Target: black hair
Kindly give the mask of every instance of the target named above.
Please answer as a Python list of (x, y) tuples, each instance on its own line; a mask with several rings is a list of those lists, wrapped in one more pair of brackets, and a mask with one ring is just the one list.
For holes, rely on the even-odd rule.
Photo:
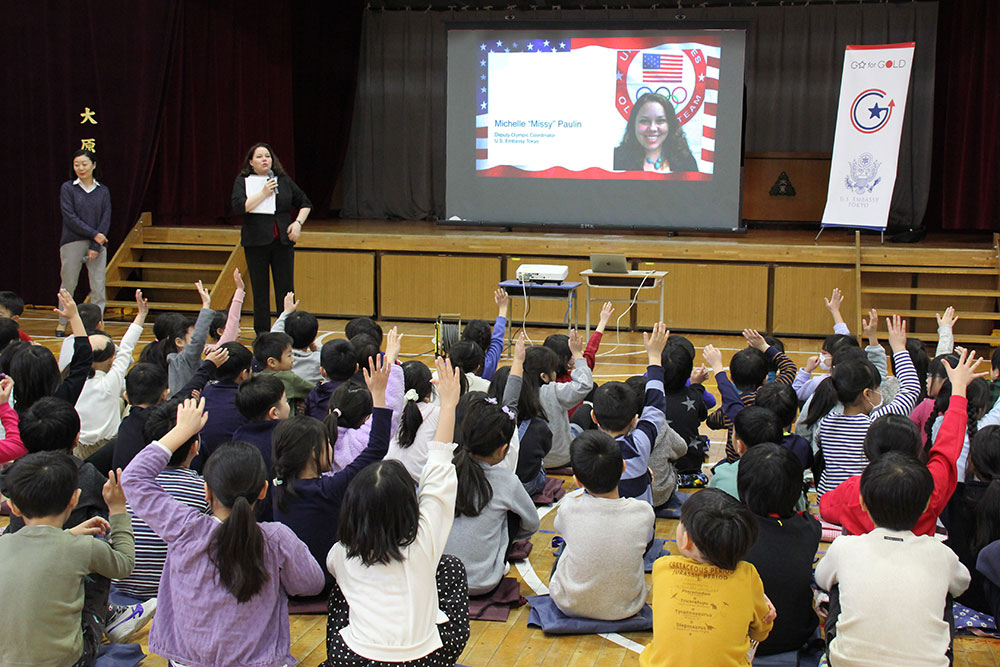
[[(781, 340), (771, 335), (766, 335), (763, 337), (765, 342), (769, 347), (773, 347), (780, 352), (784, 353), (785, 347)], [(766, 358), (769, 372), (778, 370), (777, 361), (776, 362), (777, 357)]]
[(800, 461), (790, 450), (778, 444), (770, 443), (763, 443), (750, 449), (741, 457), (738, 469), (737, 486), (740, 500), (757, 516), (769, 516), (788, 517), (792, 515), (796, 504), (803, 495), (803, 469)]
[(15, 341), (19, 340), (20, 330), (17, 321), (10, 318), (0, 317), (0, 350), (6, 349), (9, 344)]
[(164, 391), (168, 388), (168, 376), (166, 371), (157, 364), (146, 362), (139, 362), (130, 369), (125, 378), (125, 390), (127, 394), (129, 403), (134, 406), (148, 406), (158, 403)]
[(224, 443), (211, 454), (204, 467), (205, 482), (214, 500), (230, 510), (230, 516), (216, 527), (210, 543), (209, 557), (218, 570), (221, 584), (241, 603), (246, 602), (259, 593), (270, 577), (264, 561), (264, 538), (256, 520), (253, 507), (266, 483), (267, 470), (263, 459), (257, 447), (245, 442)]
[(682, 390), (690, 378), (693, 368), (693, 362), (694, 358), (683, 345), (664, 346), (661, 356), (661, 364), (664, 376), (664, 389), (668, 392), (674, 392)]
[(476, 319), (468, 322), (465, 327), (462, 334), (462, 340), (476, 342), (483, 351), (488, 350), (492, 337), (492, 326), (484, 320)]
[(227, 311), (223, 310), (215, 310), (213, 315), (208, 334), (210, 340), (217, 341), (221, 338), (220, 330), (224, 330), (228, 317)]
[(98, 325), (103, 319), (103, 313), (101, 308), (93, 303), (86, 302), (78, 305), (78, 313), (85, 329), (89, 335), (98, 331)]
[(243, 372), (251, 369), (253, 359), (253, 355), (250, 349), (240, 343), (233, 341), (221, 344), (219, 348), (227, 350), (229, 355), (227, 360), (216, 369), (216, 378), (221, 381), (232, 382)]
[(286, 173), (281, 163), (276, 154), (267, 143), (259, 142), (250, 147), (241, 165), (240, 175), (247, 176), (254, 172), (253, 168), (250, 164), (258, 148), (264, 148), (267, 152), (271, 159), (272, 172), (276, 175), (282, 175)]
[(33, 346), (29, 343), (18, 339), (16, 339), (5, 346), (0, 354), (0, 372), (10, 375), (11, 371), (12, 360), (24, 350)]
[(365, 334), (369, 336), (374, 340), (377, 347), (380, 349), (383, 341), (383, 331), (381, 326), (370, 317), (360, 317), (350, 320), (345, 327), (345, 337), (352, 340), (356, 335)]
[(696, 350), (692, 342), (686, 336), (671, 333), (666, 342), (665, 349), (676, 346), (678, 346), (685, 350), (693, 360), (696, 356)]
[(867, 466), (861, 477), (860, 486), (861, 497), (875, 526), (900, 531), (912, 530), (925, 510), (934, 488), (934, 480), (928, 468), (914, 457), (897, 452), (889, 452)]
[(748, 449), (763, 443), (781, 443), (783, 439), (783, 430), (779, 421), (773, 412), (765, 408), (755, 405), (746, 407), (737, 414), (734, 420), (734, 433)]
[(992, 425), (981, 429), (972, 440), (969, 455), (970, 468), (981, 481), (988, 484), (986, 490), (976, 503), (974, 510), (975, 520), (975, 528), (971, 546), (974, 552), (977, 552), (988, 544), (1000, 538), (1000, 426)]
[[(920, 385), (920, 392), (916, 402), (918, 403), (927, 397), (926, 382), (930, 360), (926, 350), (926, 344), (921, 340), (917, 338), (908, 337), (906, 341), (906, 348), (919, 381)], [(894, 373), (896, 373), (895, 366), (895, 362), (893, 357), (893, 363)]]
[(405, 399), (401, 417), (397, 440), (400, 447), (405, 448), (413, 444), (417, 432), (423, 421), (423, 416), (418, 405), (431, 395), (433, 390), (432, 375), (428, 367), (422, 362), (415, 360), (411, 360), (401, 364), (404, 377), (404, 388), (406, 392), (413, 390), (418, 395), (416, 400)]
[[(967, 437), (971, 440), (978, 431), (978, 423), (984, 412), (990, 407), (989, 401), (991, 396), (989, 384), (982, 378), (976, 378), (969, 383), (966, 389), (966, 400), (967, 422), (966, 431)], [(925, 423), (926, 443), (926, 449), (928, 453), (933, 445), (933, 427), (938, 417), (947, 411), (952, 394), (952, 386), (950, 380), (943, 384), (934, 400), (933, 408)]]
[(177, 351), (176, 338), (185, 338), (188, 330), (194, 326), (194, 321), (179, 312), (167, 312), (159, 315), (154, 322), (153, 333), (155, 340), (144, 347), (140, 355), (140, 362), (156, 363), (167, 370), (168, 366), (167, 355)]
[(730, 571), (734, 570), (756, 542), (759, 531), (756, 520), (746, 506), (721, 489), (707, 488), (694, 494), (682, 505), (680, 522), (704, 558), (712, 565)]
[(356, 357), (356, 362), (360, 368), (371, 368), (371, 360), (377, 360), (380, 353), (380, 344), (376, 339), (369, 335), (364, 333), (354, 335), (348, 340), (354, 349)]
[[(806, 418), (803, 422), (806, 426), (812, 426), (817, 423), (833, 409), (839, 401), (837, 390), (832, 377), (827, 377), (820, 382), (811, 398), (810, 405)], [(869, 362), (866, 355), (859, 347), (843, 344), (836, 347), (836, 351), (831, 353), (833, 365), (837, 367), (856, 362), (861, 363)]]
[(994, 370), (1000, 370), (1000, 348), (996, 348), (992, 354), (991, 359), (991, 368)]
[(64, 453), (52, 451), (39, 451), (22, 457), (14, 462), (5, 479), (5, 492), (25, 519), (31, 519), (59, 515), (68, 507), (78, 486), (78, 469), (74, 461)]
[[(93, 363), (100, 363), (113, 358), (115, 354), (116, 347), (110, 335), (102, 331), (98, 331), (91, 335), (106, 338), (105, 346), (97, 349), (92, 349)], [(92, 368), (90, 377), (94, 377), (94, 372)]]
[(871, 463), (890, 451), (900, 452), (919, 459), (923, 452), (923, 445), (917, 425), (909, 417), (893, 414), (885, 414), (872, 422), (865, 436), (863, 447), (864, 455)]
[(832, 357), (845, 348), (853, 348), (860, 351), (860, 346), (858, 342), (854, 337), (848, 335), (835, 333), (826, 337), (821, 347), (821, 349), (829, 353)]
[(542, 379), (541, 374), (554, 376), (558, 373), (559, 361), (558, 355), (546, 346), (531, 346), (527, 348), (523, 365), (523, 383), (533, 385), (535, 391), (540, 393), (540, 387), (545, 383)]
[(30, 345), (20, 349), (11, 357), (9, 365), (9, 374), (15, 382), (13, 392), (16, 410), (21, 413), (41, 398), (52, 395), (61, 384), (61, 377), (57, 362), (52, 352), (45, 347), (34, 345)]
[(281, 332), (267, 332), (258, 336), (253, 343), (253, 355), (254, 359), (262, 368), (267, 369), (268, 365), (267, 361), (272, 358), (280, 362), (285, 350), (292, 347), (292, 338), (287, 333)]
[(80, 430), (80, 418), (74, 406), (65, 400), (49, 396), (41, 398), (29, 408), (19, 413), (19, 426), (22, 443), (29, 452), (52, 451), (71, 453), (75, 446)]
[(373, 401), (371, 393), (368, 387), (352, 382), (345, 382), (336, 389), (330, 398), (329, 403), (330, 413), (337, 415), (337, 422), (338, 426), (350, 429), (360, 428), (373, 410)]
[(608, 493), (617, 488), (622, 474), (623, 458), (620, 446), (616, 440), (609, 435), (597, 430), (588, 430), (577, 436), (572, 442), (570, 448), (571, 463), (575, 476), (588, 491), (599, 494)]
[(730, 362), (730, 371), (732, 382), (740, 392), (754, 391), (764, 384), (768, 373), (768, 362), (764, 352), (752, 347), (747, 347), (735, 353)]
[(632, 391), (635, 397), (635, 415), (641, 415), (645, 405), (645, 389), (649, 379), (643, 375), (636, 375), (626, 379), (625, 383)]
[(0, 291), (0, 307), (10, 312), (11, 316), (19, 316), (23, 314), (24, 308), (24, 299), (12, 291)]
[(626, 384), (622, 382), (607, 382), (596, 389), (593, 399), (593, 414), (599, 426), (604, 430), (617, 433), (627, 428), (636, 414), (637, 399), (633, 390)]
[(344, 495), (338, 527), (338, 539), (345, 546), (347, 558), (358, 557), (366, 567), (405, 559), (401, 550), (413, 543), (417, 534), (420, 514), (415, 485), (405, 467), (397, 460), (382, 460), (367, 466), (351, 480)]
[(470, 373), (477, 374), (481, 372), (484, 360), (484, 349), (477, 343), (470, 340), (461, 340), (453, 343), (449, 350), (448, 355), (453, 367), (460, 368), (463, 373)]
[[(525, 382), (523, 376), (517, 404), (517, 422), (530, 421), (537, 418), (545, 418), (539, 395), (539, 388), (537, 384)], [(490, 383), (488, 395), (502, 402), (507, 383), (510, 375), (511, 367), (506, 366), (497, 369)]]
[[(83, 156), (88, 158), (94, 165), (92, 175), (95, 180), (102, 180), (103, 178), (98, 160), (95, 152), (88, 149), (81, 148), (73, 152), (72, 159)], [(75, 171), (71, 167), (70, 172), (70, 178), (74, 180), (77, 178)]]
[(491, 403), (481, 394), (470, 392), (466, 407), (464, 417), (458, 425), (456, 439), (460, 444), (454, 456), (454, 462), (458, 479), (458, 487), (455, 508), (455, 516), (478, 516), (492, 498), (493, 490), (480, 463), (471, 457), (487, 458), (509, 442), (514, 432), (514, 422), (501, 408), (499, 404)]
[(776, 417), (782, 429), (788, 428), (795, 420), (798, 409), (798, 398), (793, 387), (784, 383), (772, 382), (764, 385), (758, 390), (754, 401), (754, 405), (770, 410)]
[(239, 386), (235, 401), (235, 406), (242, 416), (250, 421), (267, 421), (269, 410), (278, 404), (285, 391), (284, 385), (281, 380), (272, 375), (259, 374), (253, 376)]
[(325, 342), (321, 347), (320, 356), (320, 364), (330, 381), (345, 381), (351, 378), (357, 371), (359, 365), (356, 350), (350, 341), (345, 339), (334, 339)]
[(292, 338), (292, 347), (296, 349), (303, 349), (307, 348), (315, 341), (318, 331), (318, 321), (315, 315), (306, 311), (296, 310), (287, 316), (284, 324), (285, 332)]
[(275, 475), (275, 499), (278, 509), (283, 512), (289, 511), (291, 501), (296, 495), (295, 485), (298, 477), (311, 460), (316, 462), (318, 473), (328, 472), (330, 463), (328, 452), (330, 444), (330, 434), (322, 422), (307, 415), (297, 415), (281, 422), (273, 431), (272, 440), (272, 463)]
[[(180, 399), (172, 399), (150, 408), (143, 427), (143, 441), (147, 445), (154, 441), (159, 441), (176, 426), (176, 417), (178, 406), (184, 402)], [(187, 458), (195, 442), (199, 442), (199, 435), (195, 434), (182, 445), (174, 451), (168, 463), (169, 466), (176, 467), (182, 465)]]
[(837, 398), (842, 405), (847, 406), (857, 402), (865, 389), (875, 390), (880, 386), (882, 381), (881, 374), (869, 359), (858, 359), (843, 363), (837, 363), (832, 372), (831, 377)]
[(543, 346), (555, 352), (558, 359), (557, 376), (563, 376), (570, 373), (569, 367), (569, 363), (573, 356), (569, 346), (569, 337), (565, 334), (552, 334), (545, 339)]

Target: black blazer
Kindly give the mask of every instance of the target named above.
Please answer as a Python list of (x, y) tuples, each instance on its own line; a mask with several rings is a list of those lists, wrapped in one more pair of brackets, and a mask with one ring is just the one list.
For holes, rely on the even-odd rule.
[(269, 245), (274, 239), (274, 227), (276, 223), (280, 242), (286, 245), (292, 244), (287, 235), (287, 228), (292, 220), (290, 209), (312, 208), (312, 204), (303, 191), (285, 174), (277, 174), (278, 192), (276, 196), (276, 214), (249, 214), (245, 212), (246, 197), (245, 182), (246, 177), (241, 174), (236, 177), (233, 188), (231, 202), (234, 213), (243, 217), (243, 223), (241, 233), (241, 245), (246, 246), (260, 246)]

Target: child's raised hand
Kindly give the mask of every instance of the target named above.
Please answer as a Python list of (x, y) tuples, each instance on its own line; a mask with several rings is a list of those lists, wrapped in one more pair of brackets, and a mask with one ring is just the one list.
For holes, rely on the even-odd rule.
[(226, 362), (229, 358), (229, 350), (222, 346), (218, 346), (209, 352), (206, 356), (206, 360), (214, 364), (218, 368)]
[(888, 337), (893, 353), (904, 351), (906, 349), (907, 333), (907, 325), (906, 320), (902, 319), (899, 315), (895, 315), (890, 318), (886, 318), (888, 330)]
[(57, 295), (59, 306), (54, 308), (54, 312), (65, 319), (71, 319), (78, 313), (77, 306), (74, 301), (71, 294), (65, 289), (61, 288)]
[(965, 396), (967, 387), (975, 378), (988, 376), (988, 372), (975, 373), (975, 369), (983, 358), (977, 358), (975, 351), (969, 351), (962, 347), (957, 347), (955, 351), (959, 354), (959, 358), (954, 368), (949, 364), (948, 360), (944, 360), (945, 369), (952, 386), (952, 395)]
[(6, 403), (9, 401), (14, 385), (14, 381), (10, 376), (3, 375), (0, 379), (0, 403)]
[(107, 520), (99, 516), (95, 516), (69, 529), (70, 533), (76, 536), (85, 535), (103, 535), (110, 532), (110, 525)]
[(832, 313), (839, 313), (843, 299), (843, 292), (838, 288), (834, 288), (829, 299), (824, 298), (826, 308)]
[(450, 360), (438, 356), (435, 360), (435, 364), (437, 371), (437, 379), (436, 381), (438, 393), (442, 407), (447, 407), (453, 410), (458, 404), (461, 388), (459, 374), (461, 369), (453, 368)]
[(506, 317), (509, 301), (509, 297), (505, 290), (501, 288), (497, 288), (494, 293), (494, 299), (499, 311), (500, 316)]
[(869, 341), (869, 345), (873, 346), (877, 344), (877, 338), (878, 314), (876, 308), (871, 308), (867, 319), (863, 318), (862, 321), (862, 325), (864, 333)]
[(160, 444), (173, 452), (177, 450), (194, 436), (199, 433), (207, 422), (208, 414), (204, 411), (205, 405), (205, 399), (200, 397), (198, 399), (188, 398), (178, 405), (176, 424), (168, 433), (159, 440)]
[(712, 369), (713, 373), (719, 373), (724, 371), (723, 357), (721, 350), (710, 344), (703, 349), (703, 357), (707, 365)]
[(575, 358), (579, 357), (582, 358), (584, 350), (584, 342), (578, 331), (574, 328), (570, 333), (568, 337), (568, 344), (571, 354)]
[(750, 346), (765, 353), (769, 346), (764, 338), (757, 330), (751, 329), (745, 329), (742, 333), (747, 342)]
[(693, 369), (689, 379), (691, 384), (701, 384), (707, 380), (710, 376), (710, 368), (703, 364)]
[(144, 298), (141, 289), (136, 289), (135, 294), (135, 298), (138, 310), (135, 322), (142, 324), (149, 313), (148, 300)]
[(954, 307), (950, 306), (946, 308), (944, 315), (936, 313), (936, 318), (938, 327), (944, 326), (952, 328), (959, 318), (955, 314)]
[(102, 489), (102, 495), (109, 510), (109, 515), (121, 514), (126, 512), (126, 501), (124, 492), (121, 486), (121, 477), (122, 471), (119, 467), (118, 469), (109, 471), (108, 479), (105, 483)]
[(769, 623), (774, 621), (777, 617), (777, 611), (770, 599), (765, 595), (765, 599), (768, 609), (769, 610), (767, 614), (762, 620), (765, 623)]
[(513, 356), (513, 360), (511, 368), (510, 375), (518, 377), (523, 377), (523, 365), (526, 354), (526, 346), (525, 333), (522, 331), (518, 336), (514, 345)]
[(208, 291), (204, 288), (201, 279), (194, 284), (197, 290), (202, 302), (202, 308), (206, 309), (211, 307), (211, 297)]
[(243, 279), (238, 268), (234, 269), (233, 277), (236, 288), (241, 290), (245, 290), (245, 284)]
[(808, 358), (806, 363), (804, 367), (805, 372), (810, 373), (814, 372), (820, 365), (820, 359), (819, 355), (813, 355)]
[(283, 311), (286, 315), (296, 311), (300, 302), (295, 299), (294, 292), (291, 291), (286, 293), (283, 300)]
[(401, 340), (403, 335), (398, 333), (397, 327), (393, 326), (389, 331), (386, 338), (386, 344), (385, 355), (387, 358), (387, 365), (390, 366), (395, 364), (401, 349)]
[(387, 353), (385, 356), (379, 355), (369, 358), (369, 368), (362, 368), (365, 381), (371, 393), (373, 402), (373, 407), (386, 407), (385, 393), (393, 363), (389, 361)]
[(648, 365), (653, 365), (658, 366), (662, 364), (661, 358), (663, 350), (669, 337), (669, 331), (664, 322), (659, 322), (653, 325), (652, 333), (647, 334), (645, 331), (643, 335), (644, 344), (648, 357)]

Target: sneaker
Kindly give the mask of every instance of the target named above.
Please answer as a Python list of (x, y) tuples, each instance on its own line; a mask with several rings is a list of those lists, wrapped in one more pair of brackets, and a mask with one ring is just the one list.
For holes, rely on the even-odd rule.
[(143, 602), (131, 606), (119, 605), (112, 605), (110, 613), (106, 623), (106, 634), (111, 643), (127, 643), (128, 639), (146, 625), (155, 615), (157, 601), (155, 597)]

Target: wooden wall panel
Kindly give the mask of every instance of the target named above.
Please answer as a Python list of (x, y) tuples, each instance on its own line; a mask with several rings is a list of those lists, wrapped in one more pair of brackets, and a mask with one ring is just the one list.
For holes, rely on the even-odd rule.
[[(997, 299), (993, 297), (949, 295), (921, 295), (914, 297), (917, 309), (940, 313), (949, 306), (953, 306), (960, 319), (955, 326), (956, 333), (972, 335), (991, 335), (995, 322), (990, 320), (972, 319), (962, 319), (962, 310), (983, 313), (997, 312)], [(994, 290), (997, 286), (997, 280), (994, 276), (974, 275), (945, 275), (923, 274), (918, 276), (917, 286), (921, 288), (948, 289), (953, 288), (958, 292), (962, 290)], [(918, 333), (936, 332), (936, 321), (933, 316), (929, 318), (917, 318), (914, 331)]]
[(501, 264), (499, 256), (486, 257), (430, 255), (408, 255), (387, 253), (381, 256), (380, 289), (380, 316), (388, 320), (394, 317), (435, 319), (441, 313), (460, 313), (463, 320), (476, 319), (494, 320), (496, 316), (496, 307), (492, 295), (500, 280)]
[[(768, 271), (765, 265), (641, 262), (639, 269), (666, 270), (665, 321), (669, 327), (680, 330), (739, 331), (748, 327), (764, 329), (766, 325), (768, 288)], [(647, 328), (655, 321), (658, 314), (658, 305), (641, 303), (638, 307), (638, 327)], [(654, 298), (654, 290), (645, 290), (642, 299)]]
[[(314, 252), (298, 250), (295, 254), (295, 281), (296, 293), (301, 301), (301, 308), (317, 315), (338, 316), (371, 316), (375, 315), (374, 290), (375, 270), (374, 253), (326, 252)], [(253, 309), (253, 299), (249, 281), (245, 278), (248, 284), (243, 310), (250, 313)], [(272, 312), (280, 312), (280, 306), (275, 306), (272, 286), (271, 303)]]
[(853, 268), (812, 266), (776, 266), (774, 270), (773, 307), (772, 329), (776, 335), (814, 335), (825, 336), (832, 333), (833, 322), (824, 302), (824, 298), (829, 298), (834, 288), (840, 288), (844, 295), (842, 314), (852, 331), (856, 328), (854, 320), (856, 311), (855, 272)]
[[(523, 264), (555, 264), (568, 266), (569, 272), (567, 282), (583, 282), (580, 272), (591, 267), (590, 260), (560, 258), (556, 257), (512, 256), (506, 260), (506, 275), (509, 280), (516, 279), (516, 268)], [(532, 299), (527, 323), (563, 325), (567, 307), (565, 301)], [(577, 291), (577, 303), (578, 324), (581, 331), (586, 327), (586, 289), (582, 284)], [(524, 299), (519, 296), (512, 298), (509, 313), (510, 322), (521, 323), (524, 313)], [(605, 299), (616, 298), (631, 298), (628, 290), (601, 288), (592, 292), (592, 296)], [(594, 302), (591, 306), (591, 327), (595, 327), (599, 320), (602, 303)], [(611, 321), (611, 326), (629, 304), (625, 303), (614, 303), (616, 310)], [(621, 321), (621, 328), (628, 328), (631, 316), (627, 315)]]
[[(749, 220), (774, 221), (820, 221), (825, 203), (829, 181), (830, 165), (830, 155), (824, 154), (777, 153), (746, 154), (743, 178), (743, 201), (742, 218)], [(786, 173), (795, 191), (794, 196), (771, 196), (770, 191), (782, 172)]]

